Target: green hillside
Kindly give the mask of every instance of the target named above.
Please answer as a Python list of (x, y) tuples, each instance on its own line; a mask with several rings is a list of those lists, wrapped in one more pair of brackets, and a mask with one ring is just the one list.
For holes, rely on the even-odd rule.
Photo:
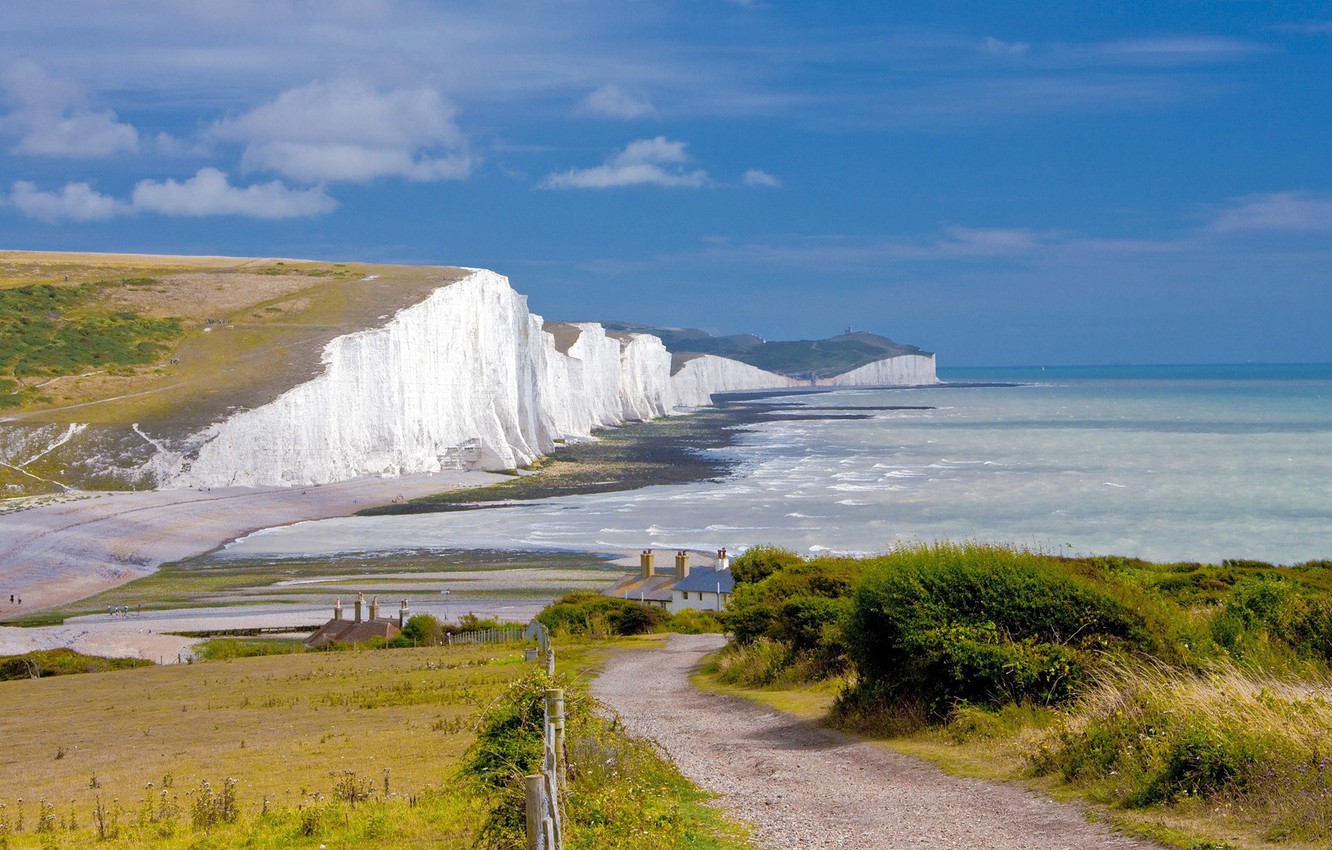
[(646, 333), (658, 336), (680, 361), (691, 354), (713, 354), (741, 361), (765, 370), (799, 379), (828, 378), (886, 358), (902, 355), (927, 355), (931, 353), (913, 345), (902, 344), (883, 336), (865, 332), (850, 332), (824, 340), (767, 341), (750, 333), (718, 337), (698, 329), (660, 328), (623, 322), (606, 322), (604, 326), (613, 331)]

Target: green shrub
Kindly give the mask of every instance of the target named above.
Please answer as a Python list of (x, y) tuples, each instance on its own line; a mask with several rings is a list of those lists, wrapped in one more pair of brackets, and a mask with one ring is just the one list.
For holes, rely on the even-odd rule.
[(776, 572), (787, 569), (804, 561), (799, 554), (776, 546), (763, 545), (750, 548), (732, 561), (731, 569), (736, 583), (757, 582)]
[(770, 630), (774, 637), (790, 646), (796, 653), (826, 651), (839, 656), (843, 648), (840, 627), (851, 611), (851, 600), (845, 597), (831, 598), (820, 596), (799, 596), (785, 599), (779, 606), (775, 620)]
[(85, 655), (67, 648), (40, 650), (16, 656), (0, 657), (0, 681), (106, 671), (152, 666), (152, 662), (142, 659), (118, 658), (107, 658)]
[(1272, 651), (1271, 642), (1275, 640), (1299, 657), (1323, 662), (1332, 661), (1332, 601), (1327, 596), (1284, 576), (1268, 572), (1242, 579), (1233, 586), (1225, 600), (1224, 610), (1213, 620), (1212, 637), (1239, 659), (1261, 654), (1258, 660), (1272, 661), (1261, 656)]
[(461, 616), (458, 621), (457, 628), (458, 631), (479, 631), (502, 628), (504, 624), (497, 619), (492, 617), (484, 618), (477, 616), (474, 612), (470, 612)]
[(666, 625), (667, 630), (677, 633), (686, 634), (719, 633), (723, 631), (721, 622), (716, 612), (685, 608), (672, 615)]
[(445, 632), (444, 624), (437, 618), (428, 614), (416, 614), (408, 619), (398, 637), (408, 646), (435, 646), (443, 643)]
[(578, 591), (566, 595), (539, 613), (536, 619), (553, 631), (563, 630), (569, 633), (597, 635), (631, 635), (649, 633), (664, 625), (671, 617), (665, 609), (589, 591)]
[(1038, 555), (993, 546), (938, 544), (904, 549), (874, 561), (857, 591), (847, 633), (848, 652), (858, 675), (856, 693), (846, 695), (841, 707), (866, 711), (875, 700), (890, 704), (906, 700), (923, 702), (933, 717), (945, 717), (954, 704), (970, 702), (994, 706), (1027, 700), (1053, 704), (1068, 699), (1086, 672), (1090, 651), (1108, 649), (1157, 650), (1159, 646), (1143, 618), (1088, 581), (1074, 576), (1058, 563)]

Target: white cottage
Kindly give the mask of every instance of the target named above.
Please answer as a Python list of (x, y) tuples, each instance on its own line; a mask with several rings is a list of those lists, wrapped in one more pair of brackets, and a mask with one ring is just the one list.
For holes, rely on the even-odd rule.
[(725, 549), (718, 550), (715, 568), (691, 569), (688, 553), (682, 550), (676, 553), (673, 573), (658, 574), (655, 570), (655, 554), (649, 549), (640, 552), (640, 573), (627, 576), (605, 591), (606, 595), (666, 608), (672, 613), (687, 609), (721, 611), (734, 589), (734, 581), (729, 568), (730, 561)]

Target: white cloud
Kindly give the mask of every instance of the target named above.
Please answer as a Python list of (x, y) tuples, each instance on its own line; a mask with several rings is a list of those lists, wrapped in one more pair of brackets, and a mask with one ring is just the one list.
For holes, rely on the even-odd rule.
[(599, 189), (641, 185), (653, 185), (676, 188), (697, 188), (706, 184), (708, 177), (704, 170), (686, 170), (685, 165), (689, 159), (685, 151), (686, 143), (659, 136), (632, 142), (602, 165), (585, 169), (572, 169), (548, 175), (537, 187), (548, 189)]
[(13, 184), (10, 200), (21, 212), (29, 217), (52, 223), (63, 221), (87, 222), (109, 219), (126, 211), (126, 205), (112, 197), (98, 193), (86, 182), (71, 182), (57, 192), (43, 192), (38, 190), (34, 184), (28, 181), (19, 181)]
[(311, 216), (329, 212), (336, 208), (337, 202), (326, 194), (322, 186), (299, 190), (289, 188), (279, 181), (240, 187), (232, 186), (226, 174), (214, 168), (203, 168), (194, 177), (181, 182), (171, 179), (159, 182), (148, 180), (140, 181), (133, 190), (132, 205), (135, 210), (158, 212), (166, 215), (195, 217), (218, 215), (235, 215), (267, 219), (276, 219)]
[(1095, 52), (1112, 60), (1143, 64), (1203, 64), (1238, 60), (1268, 50), (1266, 46), (1256, 42), (1224, 37), (1197, 36), (1124, 39), (1096, 45)]
[(1006, 42), (993, 37), (985, 37), (983, 44), (984, 51), (992, 55), (1005, 56), (1019, 56), (1024, 55), (1030, 50), (1030, 44), (1023, 42)]
[(1234, 199), (1228, 207), (1218, 212), (1211, 223), (1211, 230), (1223, 233), (1266, 231), (1313, 231), (1332, 230), (1332, 196), (1292, 191), (1286, 192), (1252, 195)]
[(232, 215), (264, 219), (279, 219), (320, 215), (336, 208), (338, 203), (325, 192), (322, 186), (305, 189), (291, 189), (279, 181), (241, 187), (233, 186), (225, 173), (213, 168), (203, 168), (194, 177), (181, 181), (170, 179), (162, 181), (143, 180), (136, 185), (128, 202), (97, 192), (88, 183), (72, 182), (55, 192), (40, 191), (29, 180), (14, 183), (9, 201), (27, 216), (47, 222), (71, 221), (88, 222), (145, 212), (182, 217)]
[(655, 109), (649, 99), (644, 95), (635, 95), (625, 92), (613, 84), (608, 84), (597, 89), (586, 96), (578, 106), (581, 113), (616, 118), (631, 119), (652, 113)]
[(210, 134), (217, 138), (245, 143), (244, 168), (271, 171), (302, 182), (365, 181), (383, 177), (399, 177), (417, 181), (464, 179), (474, 166), (466, 150), (466, 139), (455, 123), (456, 110), (430, 88), (404, 89), (380, 92), (361, 80), (343, 79), (330, 82), (316, 82), (286, 91), (270, 103), (214, 125)]
[(931, 249), (940, 256), (998, 257), (1031, 253), (1050, 242), (1049, 234), (1042, 234), (1027, 228), (982, 228), (954, 227), (946, 230), (944, 238), (939, 239)]
[(77, 85), (53, 77), (34, 62), (24, 61), (10, 64), (0, 76), (0, 85), (13, 109), (0, 120), (0, 128), (19, 137), (13, 152), (26, 155), (74, 158), (94, 158), (138, 151), (139, 135), (133, 126), (119, 121), (114, 111), (94, 109), (88, 106), (86, 93)]
[(742, 181), (745, 186), (758, 187), (769, 187), (778, 188), (782, 186), (780, 179), (760, 169), (748, 169), (742, 176)]

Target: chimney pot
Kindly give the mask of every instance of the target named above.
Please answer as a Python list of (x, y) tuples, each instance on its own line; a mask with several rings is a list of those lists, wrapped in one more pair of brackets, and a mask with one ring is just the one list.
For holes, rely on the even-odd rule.
[(688, 555), (686, 551), (681, 550), (676, 553), (675, 560), (675, 571), (677, 580), (682, 580), (689, 575), (690, 568), (688, 560)]

